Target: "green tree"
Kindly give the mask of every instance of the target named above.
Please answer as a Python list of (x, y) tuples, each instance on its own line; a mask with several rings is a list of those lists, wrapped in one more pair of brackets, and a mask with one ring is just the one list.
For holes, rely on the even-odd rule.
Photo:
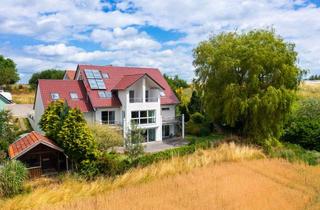
[(171, 88), (171, 89), (175, 91), (176, 89), (181, 88), (185, 88), (189, 87), (189, 86), (186, 81), (178, 77), (180, 76), (176, 75), (173, 77), (168, 76), (168, 75), (165, 74), (163, 75), (166, 80)]
[(320, 75), (311, 75), (309, 78), (309, 80), (320, 80)]
[(142, 143), (144, 140), (143, 136), (142, 135), (142, 130), (139, 128), (134, 124), (132, 124), (130, 129), (128, 130), (127, 135), (125, 141), (125, 152), (128, 154), (129, 158), (133, 159), (137, 158), (143, 154), (144, 152), (144, 148), (142, 144)]
[(40, 128), (46, 133), (46, 136), (55, 140), (58, 140), (57, 134), (58, 134), (61, 128), (63, 121), (65, 117), (68, 112), (69, 108), (66, 103), (62, 100), (56, 100), (49, 105), (42, 116), (39, 123)]
[(8, 147), (16, 138), (17, 129), (18, 129), (14, 123), (13, 124), (13, 119), (11, 113), (8, 111), (0, 111), (0, 159), (5, 159), (3, 158), (6, 157)]
[(37, 86), (39, 78), (40, 79), (63, 79), (63, 77), (65, 73), (65, 71), (61, 70), (52, 69), (48, 69), (40, 72), (34, 73), (29, 80), (29, 85), (33, 88), (35, 89)]
[(79, 163), (83, 160), (91, 160), (96, 158), (97, 154), (97, 145), (93, 137), (93, 135), (89, 129), (81, 111), (78, 109), (69, 109), (67, 113), (62, 122), (61, 128), (57, 135), (60, 143), (62, 147), (70, 158), (77, 163)]
[(202, 110), (201, 103), (201, 99), (199, 95), (198, 96), (198, 92), (194, 90), (192, 93), (192, 95), (190, 101), (188, 105), (189, 114), (194, 114), (192, 113), (200, 112), (201, 114)]
[(282, 137), (283, 140), (291, 143), (298, 144), (306, 149), (320, 151), (320, 100), (316, 99), (308, 99), (306, 100), (299, 101), (297, 110), (289, 117), (287, 125), (286, 125), (284, 134)]
[(194, 62), (197, 87), (203, 96), (203, 100), (207, 116), (211, 117), (214, 122), (223, 125), (227, 125), (238, 131), (241, 135), (257, 141), (272, 137), (279, 137), (283, 129), (283, 124), (289, 113), (295, 97), (295, 92), (300, 82), (303, 71), (296, 64), (297, 58), (297, 54), (294, 49), (294, 44), (287, 43), (273, 31), (263, 30), (255, 30), (247, 33), (224, 33), (211, 37), (209, 40), (201, 42), (194, 50)]
[(20, 80), (16, 67), (16, 65), (13, 60), (12, 60), (8, 58), (7, 59), (0, 55), (0, 86), (12, 84), (14, 84)]

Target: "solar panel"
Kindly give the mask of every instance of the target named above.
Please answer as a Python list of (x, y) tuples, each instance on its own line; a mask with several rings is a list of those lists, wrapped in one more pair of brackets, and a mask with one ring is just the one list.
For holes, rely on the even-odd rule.
[(97, 83), (96, 84), (96, 79), (88, 79), (89, 84), (91, 89), (99, 89)]
[(87, 78), (90, 79), (94, 78), (94, 74), (93, 74), (92, 70), (85, 69), (87, 70), (84, 70)]
[(92, 72), (94, 76), (94, 78), (98, 79), (102, 79), (102, 77), (100, 71), (96, 70), (92, 70)]
[(104, 81), (101, 79), (96, 79), (96, 82), (99, 89), (106, 89), (106, 87)]
[(100, 98), (111, 98), (112, 97), (112, 93), (107, 91), (99, 91), (98, 93)]

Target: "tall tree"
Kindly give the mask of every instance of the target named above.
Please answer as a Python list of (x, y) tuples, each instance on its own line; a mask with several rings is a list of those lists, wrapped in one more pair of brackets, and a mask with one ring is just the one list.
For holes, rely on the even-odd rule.
[(174, 91), (179, 88), (185, 88), (189, 87), (188, 83), (184, 80), (182, 79), (177, 75), (176, 75), (173, 77), (167, 76), (169, 75), (164, 74), (164, 78), (165, 78), (169, 85)]
[(201, 103), (201, 99), (197, 91), (194, 90), (192, 93), (192, 95), (189, 103), (188, 106), (189, 113), (192, 114), (197, 112), (201, 113), (202, 111)]
[(49, 69), (40, 72), (34, 73), (29, 80), (29, 84), (32, 88), (36, 88), (38, 83), (38, 80), (41, 79), (63, 79), (63, 77), (65, 73), (65, 71), (61, 70), (53, 69)]
[(201, 42), (194, 50), (194, 63), (197, 80), (197, 86), (202, 93), (207, 114), (210, 117), (217, 123), (230, 126), (236, 129), (241, 134), (252, 139), (259, 140), (263, 140), (270, 137), (279, 137), (283, 129), (283, 124), (289, 113), (294, 100), (295, 92), (300, 82), (303, 71), (296, 64), (297, 58), (297, 54), (294, 49), (294, 44), (286, 42), (272, 31), (264, 30), (256, 30), (246, 33), (224, 33), (211, 37), (209, 40)]
[(13, 60), (12, 60), (8, 58), (7, 59), (0, 55), (0, 86), (12, 84), (14, 84), (20, 80), (16, 67), (16, 65)]
[(15, 140), (17, 131), (18, 129), (13, 122), (13, 119), (11, 113), (8, 111), (0, 111), (0, 159), (2, 159), (5, 157), (8, 150), (8, 146)]

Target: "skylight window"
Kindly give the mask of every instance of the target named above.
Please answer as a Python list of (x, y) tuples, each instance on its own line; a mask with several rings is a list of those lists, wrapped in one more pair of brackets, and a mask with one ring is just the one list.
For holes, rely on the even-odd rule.
[(111, 98), (112, 97), (112, 93), (107, 91), (99, 91), (98, 93), (100, 98)]
[(51, 93), (51, 99), (54, 100), (58, 100), (60, 97), (58, 93)]
[(91, 89), (106, 89), (105, 83), (104, 82), (102, 78), (102, 76), (99, 70), (93, 70), (87, 69), (85, 70), (84, 70), (89, 83)]
[(78, 94), (74, 92), (71, 92), (70, 95), (71, 99), (75, 100), (78, 99)]

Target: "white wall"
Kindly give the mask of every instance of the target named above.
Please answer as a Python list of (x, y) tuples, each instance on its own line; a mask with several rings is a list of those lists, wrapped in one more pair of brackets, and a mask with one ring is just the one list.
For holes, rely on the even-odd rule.
[(33, 129), (37, 131), (41, 131), (40, 126), (39, 128), (39, 124), (42, 114), (43, 116), (44, 111), (44, 107), (41, 96), (39, 84), (37, 88), (37, 93), (36, 98), (34, 110), (34, 127)]
[[(159, 91), (155, 89), (152, 90), (152, 96), (150, 95), (149, 97), (158, 97), (158, 100), (155, 102), (145, 102), (145, 90), (150, 89), (155, 86), (154, 82), (147, 77), (143, 77), (133, 85), (127, 89), (123, 91), (118, 91), (118, 96), (122, 104), (121, 112), (122, 110), (125, 111), (125, 115), (124, 134), (126, 134), (131, 125), (131, 111), (150, 110), (155, 110), (156, 114), (156, 123), (140, 125), (137, 126), (140, 128), (146, 129), (149, 128), (156, 128), (156, 141), (162, 141), (162, 122), (161, 117), (160, 98)], [(135, 98), (143, 98), (142, 102), (136, 103), (129, 103), (129, 91), (134, 89), (135, 93)]]
[[(161, 113), (163, 121), (165, 119), (174, 119), (175, 117), (175, 107), (177, 106), (173, 105), (162, 105), (161, 108)], [(169, 110), (163, 110), (162, 112), (162, 108), (169, 108)]]

